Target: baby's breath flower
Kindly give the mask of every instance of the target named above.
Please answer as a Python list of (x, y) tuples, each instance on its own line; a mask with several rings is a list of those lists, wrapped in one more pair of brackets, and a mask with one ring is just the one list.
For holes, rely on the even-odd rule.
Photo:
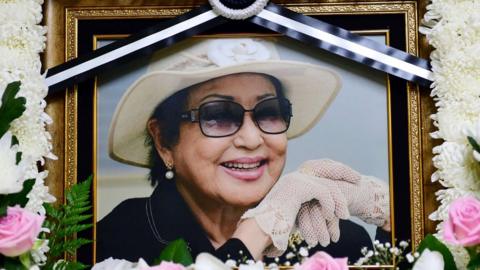
[(289, 260), (290, 259), (294, 258), (295, 256), (295, 254), (291, 252), (290, 252), (286, 254), (285, 258)]
[(236, 261), (232, 259), (229, 259), (225, 261), (225, 265), (226, 265), (231, 268), (237, 267), (237, 265)]
[(299, 255), (303, 257), (308, 257), (309, 253), (307, 248), (303, 247), (302, 246), (299, 250)]

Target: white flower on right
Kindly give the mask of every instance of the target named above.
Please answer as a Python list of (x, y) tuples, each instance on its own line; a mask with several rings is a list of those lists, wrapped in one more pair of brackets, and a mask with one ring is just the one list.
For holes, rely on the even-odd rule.
[(6, 132), (0, 140), (0, 170), (1, 174), (0, 189), (0, 194), (4, 194), (17, 193), (21, 191), (23, 187), (24, 177), (24, 173), (23, 162), (20, 162), (17, 166), (16, 159), (18, 145), (11, 146), (12, 136), (11, 132)]
[(444, 268), (444, 262), (443, 257), (441, 253), (437, 251), (430, 251), (429, 249), (425, 249), (422, 253), (421, 255), (415, 263), (412, 269), (413, 270), (443, 270)]

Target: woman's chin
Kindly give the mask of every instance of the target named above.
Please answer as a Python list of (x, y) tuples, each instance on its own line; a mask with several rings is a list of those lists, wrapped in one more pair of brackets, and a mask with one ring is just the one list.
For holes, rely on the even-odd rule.
[(225, 200), (227, 204), (228, 204), (233, 207), (237, 208), (241, 208), (246, 210), (252, 208), (258, 204), (261, 200), (261, 197), (260, 199), (256, 198), (226, 198)]
[(246, 188), (244, 189), (224, 190), (223, 195), (223, 201), (231, 206), (241, 208), (251, 208), (257, 205), (265, 196), (268, 191), (266, 188), (259, 187), (255, 189), (250, 189)]

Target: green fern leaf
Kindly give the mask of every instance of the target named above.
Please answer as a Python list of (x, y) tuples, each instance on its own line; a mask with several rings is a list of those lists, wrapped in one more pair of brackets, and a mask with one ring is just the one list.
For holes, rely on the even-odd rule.
[[(46, 206), (47, 213), (49, 220), (48, 225), (52, 233), (49, 235), (50, 251), (49, 260), (46, 265), (52, 267), (55, 263), (54, 258), (64, 257), (64, 253), (68, 253), (75, 254), (76, 250), (81, 246), (92, 242), (91, 240), (82, 238), (77, 238), (76, 234), (92, 227), (91, 220), (92, 216), (89, 212), (91, 208), (90, 197), (90, 193), (92, 178), (91, 176), (86, 180), (76, 184), (65, 192), (66, 204), (56, 207)], [(62, 261), (55, 266), (55, 270), (84, 269), (88, 267), (78, 262)]]

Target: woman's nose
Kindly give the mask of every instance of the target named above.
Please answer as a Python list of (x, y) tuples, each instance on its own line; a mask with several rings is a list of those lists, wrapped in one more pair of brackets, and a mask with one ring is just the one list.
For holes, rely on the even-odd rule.
[(260, 145), (264, 143), (263, 132), (258, 128), (252, 117), (251, 111), (250, 113), (245, 113), (243, 123), (239, 131), (235, 134), (234, 145), (237, 147), (242, 147), (250, 149), (257, 149)]

